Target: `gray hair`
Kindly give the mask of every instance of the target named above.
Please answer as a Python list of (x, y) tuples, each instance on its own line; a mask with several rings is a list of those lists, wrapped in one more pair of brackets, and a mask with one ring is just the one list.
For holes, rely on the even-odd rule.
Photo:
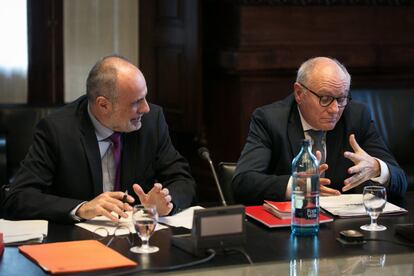
[(86, 94), (88, 98), (89, 102), (94, 102), (98, 96), (103, 96), (107, 97), (111, 101), (116, 101), (117, 97), (116, 83), (118, 71), (117, 67), (117, 63), (110, 60), (117, 59), (130, 63), (126, 58), (118, 55), (110, 55), (103, 58), (96, 63), (89, 72), (86, 84)]
[[(300, 83), (308, 83), (308, 82), (310, 78), (310, 74), (313, 72), (316, 65), (318, 61), (321, 57), (315, 57), (309, 59), (302, 63), (298, 70), (297, 75), (296, 81)], [(351, 83), (351, 77), (345, 66), (337, 60), (333, 58), (327, 58), (329, 59), (336, 63), (345, 75), (348, 82), (348, 91)]]

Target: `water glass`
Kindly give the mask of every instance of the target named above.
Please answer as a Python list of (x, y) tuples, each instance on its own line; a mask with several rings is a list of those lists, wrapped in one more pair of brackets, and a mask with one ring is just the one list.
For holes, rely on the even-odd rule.
[(367, 212), (371, 219), (371, 223), (367, 225), (364, 225), (360, 227), (362, 230), (369, 231), (382, 231), (387, 229), (385, 226), (377, 224), (377, 220), (384, 208), (387, 200), (386, 191), (385, 187), (379, 186), (365, 186), (363, 192), (363, 203)]
[(159, 251), (158, 247), (149, 245), (149, 240), (154, 231), (157, 224), (158, 219), (158, 215), (157, 210), (155, 205), (137, 205), (133, 207), (132, 216), (132, 221), (135, 228), (137, 234), (140, 238), (142, 242), (142, 246), (135, 246), (130, 249), (131, 252), (145, 254), (150, 253), (154, 253)]

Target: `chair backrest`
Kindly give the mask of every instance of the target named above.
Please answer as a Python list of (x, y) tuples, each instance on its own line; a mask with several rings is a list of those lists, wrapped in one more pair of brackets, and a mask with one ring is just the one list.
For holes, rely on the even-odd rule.
[(372, 118), (376, 121), (379, 131), (399, 164), (406, 172), (408, 179), (410, 190), (414, 189), (414, 159), (412, 158), (414, 154), (414, 148), (413, 144), (414, 138), (414, 110), (413, 106), (414, 100), (414, 89), (359, 89), (351, 91), (353, 99), (363, 102), (369, 106)]
[(44, 117), (56, 109), (56, 106), (32, 106), (25, 104), (0, 104), (0, 140), (3, 146), (0, 153), (1, 154), (6, 153), (1, 157), (0, 164), (1, 174), (0, 184), (8, 184), (15, 174), (19, 167), (21, 162), (24, 158), (32, 142), (35, 128), (40, 119)]
[(235, 204), (232, 187), (231, 186), (232, 180), (236, 167), (236, 163), (228, 162), (220, 162), (218, 165), (218, 176), (223, 194), (228, 205)]
[(0, 218), (4, 217), (3, 216), (3, 207), (2, 207), (5, 194), (7, 186), (3, 184), (8, 182), (7, 181), (7, 168), (6, 147), (6, 140), (5, 136), (0, 134)]
[(1, 134), (0, 135), (0, 185), (7, 183), (7, 141), (5, 135)]

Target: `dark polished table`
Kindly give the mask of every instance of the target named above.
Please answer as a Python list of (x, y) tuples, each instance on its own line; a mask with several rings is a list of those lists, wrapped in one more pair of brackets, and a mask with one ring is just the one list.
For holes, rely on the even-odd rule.
[[(389, 229), (382, 232), (366, 232), (361, 230), (366, 238), (388, 240), (386, 241), (369, 241), (362, 245), (351, 245), (345, 246), (336, 241), (340, 231), (348, 229), (359, 230), (360, 226), (369, 222), (369, 218), (337, 219), (333, 222), (321, 225), (319, 234), (316, 238), (302, 237), (297, 238), (291, 237), (289, 228), (270, 229), (249, 219), (246, 223), (247, 242), (245, 250), (255, 265), (250, 266), (245, 256), (239, 252), (220, 254), (207, 263), (192, 267), (191, 270), (180, 271), (183, 273), (206, 273), (215, 269), (240, 269), (240, 272), (246, 275), (260, 273), (260, 268), (266, 271), (268, 265), (272, 264), (271, 269), (275, 269), (274, 265), (279, 265), (282, 271), (296, 269), (299, 261), (311, 267), (317, 262), (319, 269), (325, 261), (336, 264), (350, 260), (369, 260), (377, 258), (380, 263), (397, 264), (401, 262), (409, 267), (400, 265), (401, 269), (410, 270), (414, 275), (414, 247), (400, 245), (393, 242), (409, 242), (395, 234), (395, 225), (402, 223), (414, 223), (414, 192), (409, 192), (403, 200), (394, 201), (392, 202), (407, 209), (409, 214), (394, 216), (381, 216), (378, 221)], [(142, 270), (156, 268), (162, 268), (194, 261), (199, 259), (171, 245), (171, 236), (177, 230), (173, 229), (164, 229), (155, 233), (150, 242), (160, 248), (159, 252), (147, 255), (134, 254), (129, 251), (130, 246), (125, 239), (116, 238), (110, 247), (139, 264), (136, 269), (120, 269), (108, 271), (99, 271), (100, 275), (109, 275), (134, 274)], [(6, 247), (4, 254), (0, 262), (0, 275), (44, 275), (43, 270), (18, 252), (17, 247)], [(91, 239), (98, 239), (96, 235), (77, 226), (49, 223), (48, 236), (44, 242), (52, 242)], [(327, 267), (338, 267), (330, 264)], [(252, 267), (259, 270), (255, 271)]]

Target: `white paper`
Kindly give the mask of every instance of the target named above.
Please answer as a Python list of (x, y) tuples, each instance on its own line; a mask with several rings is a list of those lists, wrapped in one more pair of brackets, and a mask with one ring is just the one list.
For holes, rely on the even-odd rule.
[[(116, 230), (116, 236), (129, 234), (130, 233), (137, 233), (133, 225), (131, 217), (132, 211), (127, 212), (128, 218), (121, 218), (119, 222), (112, 222), (109, 218), (102, 216), (96, 217), (90, 220), (89, 220), (75, 224), (75, 225), (94, 233), (104, 237), (108, 235), (113, 235)], [(155, 230), (155, 231), (162, 230), (168, 227), (157, 224)], [(103, 231), (97, 230), (99, 228), (103, 228), (107, 230), (107, 232)], [(121, 227), (119, 230), (117, 228)], [(122, 227), (125, 227), (124, 230)]]
[(204, 209), (203, 207), (199, 206), (194, 206), (184, 210), (179, 213), (172, 216), (168, 216), (162, 217), (158, 220), (162, 223), (170, 226), (177, 227), (183, 227), (188, 229), (192, 229), (193, 221), (194, 210), (200, 209)]
[(47, 236), (48, 232), (48, 221), (44, 220), (28, 220), (12, 221), (8, 220), (0, 219), (0, 230), (3, 234), (4, 243), (7, 244), (19, 243), (30, 242), (42, 242), (43, 238)]
[[(344, 194), (337, 196), (326, 196), (320, 197), (320, 207), (324, 209), (330, 213), (337, 216), (344, 217), (367, 216), (365, 208), (363, 204), (363, 194)], [(382, 213), (385, 214), (396, 214), (403, 213), (407, 212), (407, 210), (391, 203), (387, 202)]]

